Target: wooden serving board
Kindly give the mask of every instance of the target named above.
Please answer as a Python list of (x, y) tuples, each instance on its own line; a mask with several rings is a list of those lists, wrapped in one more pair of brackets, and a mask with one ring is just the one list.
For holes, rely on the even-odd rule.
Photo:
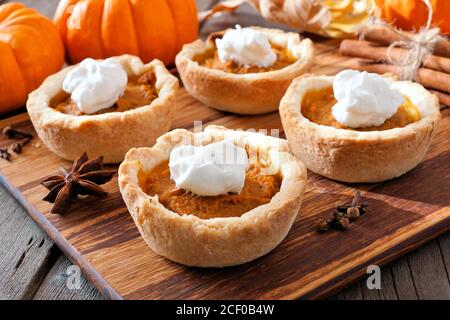
[[(118, 299), (283, 299), (324, 297), (365, 274), (368, 265), (386, 263), (442, 233), (450, 228), (450, 109), (445, 109), (437, 134), (425, 159), (416, 169), (397, 179), (379, 184), (350, 185), (340, 183), (309, 173), (308, 186), (299, 215), (287, 237), (274, 251), (255, 261), (241, 266), (219, 269), (205, 269), (183, 266), (162, 258), (149, 249), (139, 234), (123, 202), (115, 179), (105, 185), (110, 194), (104, 199), (85, 199), (74, 204), (69, 214), (62, 216), (49, 214), (51, 205), (41, 200), (48, 192), (38, 183), (45, 177), (57, 172), (61, 165), (71, 165), (52, 154), (36, 137), (21, 156), (14, 156), (11, 163), (0, 160), (1, 181), (73, 262), (80, 266), (85, 274), (107, 298)], [(177, 103), (177, 118), (173, 127), (192, 129), (194, 120), (202, 120), (204, 125), (218, 124), (237, 129), (278, 129), (284, 135), (278, 113), (256, 116), (241, 116), (215, 111), (199, 103), (181, 89)], [(336, 205), (350, 201), (356, 189), (361, 190), (369, 205), (368, 213), (357, 221), (349, 230), (318, 233), (316, 227), (319, 217), (330, 215)], [(316, 45), (316, 66), (312, 72), (322, 74), (333, 74), (351, 64), (351, 60), (336, 53), (337, 41), (327, 41)], [(34, 131), (26, 113), (0, 121), (0, 127), (11, 125), (25, 130)], [(0, 147), (10, 144), (1, 137)]]

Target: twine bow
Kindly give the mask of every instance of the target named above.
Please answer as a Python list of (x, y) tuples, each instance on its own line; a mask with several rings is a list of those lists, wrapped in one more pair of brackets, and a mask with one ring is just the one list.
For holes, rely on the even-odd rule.
[[(417, 33), (409, 33), (401, 31), (393, 26), (373, 16), (370, 17), (365, 24), (363, 30), (367, 31), (376, 27), (383, 27), (388, 29), (398, 35), (402, 40), (395, 41), (388, 47), (387, 54), (388, 62), (400, 68), (400, 78), (403, 80), (416, 80), (417, 71), (422, 65), (425, 58), (433, 53), (436, 43), (446, 39), (440, 34), (441, 30), (437, 27), (431, 28), (431, 26), (433, 15), (433, 9), (429, 0), (422, 0), (428, 8), (428, 17), (426, 26), (421, 28)], [(397, 47), (408, 49), (408, 53), (401, 59), (393, 59), (391, 53), (392, 53), (392, 49)], [(366, 32), (362, 31), (359, 37), (363, 39)]]

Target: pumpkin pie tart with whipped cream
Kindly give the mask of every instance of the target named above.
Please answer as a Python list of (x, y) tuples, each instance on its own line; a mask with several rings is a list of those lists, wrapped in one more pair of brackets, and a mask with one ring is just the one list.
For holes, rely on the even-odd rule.
[(202, 132), (193, 133), (183, 129), (174, 130), (162, 136), (152, 148), (138, 148), (129, 151), (119, 170), (119, 186), (124, 200), (142, 236), (152, 250), (169, 259), (185, 265), (205, 267), (221, 267), (241, 264), (255, 259), (266, 254), (277, 246), (287, 235), (299, 211), (306, 182), (306, 167), (288, 151), (287, 141), (252, 132), (235, 131), (216, 126), (209, 126)]
[(240, 114), (258, 114), (270, 112), (278, 109), (279, 103), (289, 85), (293, 79), (307, 72), (312, 64), (313, 52), (312, 40), (306, 39), (301, 40), (299, 34), (286, 32), (280, 30), (255, 27), (242, 28), (236, 25), (236, 29), (231, 29), (211, 34), (206, 41), (199, 40), (184, 46), (182, 51), (176, 56), (176, 64), (186, 90), (194, 97), (203, 103), (219, 110), (232, 112)]
[(163, 63), (156, 59), (145, 66), (138, 57), (125, 55), (104, 60), (87, 59), (78, 65), (69, 67), (50, 77), (34, 92), (30, 95), (27, 105), (29, 115), (40, 138), (50, 150), (65, 159), (74, 160), (85, 152), (92, 158), (103, 156), (105, 163), (120, 163), (130, 148), (153, 145), (158, 137), (170, 129), (174, 115), (173, 111), (176, 93), (178, 89), (178, 80), (168, 72)]
[(384, 76), (351, 70), (345, 70), (334, 76), (305, 75), (294, 80), (280, 104), (280, 113), (284, 130), (293, 153), (306, 164), (309, 169), (328, 178), (341, 181), (358, 183), (383, 181), (398, 177), (417, 166), (423, 159), (428, 149), (440, 119), (439, 103), (437, 97), (429, 92), (419, 84), (408, 81), (399, 81), (389, 75)]

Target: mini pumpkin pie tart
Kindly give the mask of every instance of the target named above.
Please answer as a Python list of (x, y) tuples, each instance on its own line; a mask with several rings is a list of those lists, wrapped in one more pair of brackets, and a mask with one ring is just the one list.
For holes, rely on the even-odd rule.
[(211, 34), (206, 41), (199, 40), (184, 46), (182, 51), (176, 56), (176, 64), (186, 90), (194, 97), (203, 103), (219, 110), (232, 112), (240, 114), (260, 114), (277, 110), (281, 99), (292, 80), (308, 71), (312, 62), (313, 52), (312, 40), (306, 39), (301, 40), (298, 33), (287, 33), (280, 30), (255, 27), (241, 28), (237, 25), (236, 29), (231, 29)]
[(119, 169), (119, 186), (124, 200), (142, 236), (151, 249), (169, 259), (188, 266), (211, 267), (221, 267), (242, 264), (263, 256), (276, 247), (287, 235), (299, 211), (306, 183), (306, 167), (288, 151), (287, 141), (256, 133), (229, 130), (223, 127), (209, 126), (202, 132), (193, 133), (183, 129), (174, 130), (162, 136), (152, 148), (130, 149)]
[(293, 153), (306, 164), (309, 169), (321, 175), (335, 180), (352, 183), (379, 182), (398, 177), (417, 166), (423, 159), (428, 149), (440, 119), (439, 103), (437, 97), (429, 92), (419, 84), (408, 81), (398, 81), (390, 75), (383, 76), (346, 69), (335, 76), (306, 75), (294, 80), (280, 104), (280, 113), (284, 130)]
[(105, 163), (120, 163), (130, 148), (153, 145), (158, 137), (169, 130), (173, 121), (175, 96), (178, 89), (178, 80), (168, 72), (163, 63), (157, 60), (145, 65), (137, 57), (125, 55), (104, 60), (85, 59), (81, 64), (67, 68), (48, 78), (36, 91), (31, 94), (27, 103), (27, 108), (32, 122), (40, 138), (50, 150), (65, 159), (74, 160), (85, 151), (92, 159), (103, 155)]

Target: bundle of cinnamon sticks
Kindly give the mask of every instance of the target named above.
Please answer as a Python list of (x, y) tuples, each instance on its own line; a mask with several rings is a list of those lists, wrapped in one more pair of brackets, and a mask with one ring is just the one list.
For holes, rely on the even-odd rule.
[[(389, 56), (391, 60), (400, 61), (408, 54), (408, 49), (396, 47), (391, 49), (389, 55), (388, 52), (389, 45), (394, 42), (403, 40), (400, 35), (386, 28), (374, 28), (365, 32), (364, 40), (342, 40), (340, 47), (341, 55), (362, 58), (353, 69), (362, 70), (379, 74), (390, 73), (400, 75), (400, 67), (389, 63)], [(420, 83), (430, 91), (438, 96), (439, 100), (442, 105), (450, 106), (450, 41), (444, 40), (437, 42), (432, 53), (423, 60), (422, 65), (417, 71), (415, 80)]]

